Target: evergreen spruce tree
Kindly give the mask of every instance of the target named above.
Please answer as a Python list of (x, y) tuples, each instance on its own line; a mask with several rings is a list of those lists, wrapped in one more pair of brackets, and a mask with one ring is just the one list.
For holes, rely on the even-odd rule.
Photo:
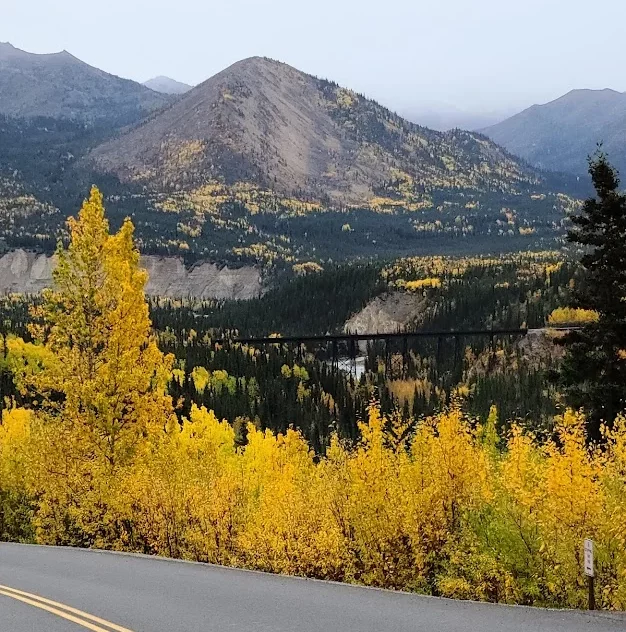
[(582, 214), (571, 219), (574, 225), (568, 236), (568, 240), (584, 247), (586, 251), (581, 260), (583, 274), (574, 291), (574, 307), (598, 312), (598, 321), (588, 323), (580, 330), (569, 332), (562, 341), (568, 349), (560, 372), (560, 382), (567, 404), (576, 409), (582, 409), (587, 413), (589, 437), (593, 440), (599, 440), (601, 423), (612, 424), (616, 416), (626, 409), (626, 196), (620, 192), (618, 175), (603, 153), (598, 153), (590, 162), (589, 170), (596, 192), (596, 197), (588, 199), (584, 205)]

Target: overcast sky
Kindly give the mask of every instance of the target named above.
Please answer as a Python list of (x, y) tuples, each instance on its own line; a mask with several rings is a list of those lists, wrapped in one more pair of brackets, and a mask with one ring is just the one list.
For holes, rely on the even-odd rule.
[(52, 52), (65, 49), (87, 62), (109, 72), (141, 81), (162, 74), (195, 85), (237, 60), (254, 55), (269, 56), (316, 75), (333, 79), (400, 111), (444, 104), (468, 111), (511, 110), (551, 100), (574, 88), (611, 88), (626, 92), (624, 33), (626, 29), (626, 0), (314, 0), (113, 0), (0, 0), (0, 39), (32, 52)]

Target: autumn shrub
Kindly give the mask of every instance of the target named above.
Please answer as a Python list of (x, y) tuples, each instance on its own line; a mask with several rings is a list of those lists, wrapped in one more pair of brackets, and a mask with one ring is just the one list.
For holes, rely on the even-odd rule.
[(241, 501), (241, 478), (235, 446), (235, 435), (232, 427), (226, 422), (219, 422), (212, 413), (194, 406), (189, 418), (180, 425), (171, 419), (164, 431), (136, 460), (133, 466), (125, 471), (125, 494), (119, 510), (132, 525), (132, 538), (134, 546), (147, 553), (225, 564), (233, 562), (234, 539), (243, 520), (244, 507)]
[(576, 325), (580, 325), (597, 322), (599, 318), (599, 314), (592, 310), (577, 308), (561, 307), (552, 311), (548, 318), (548, 323), (553, 326)]
[(3, 411), (2, 419), (0, 423), (0, 540), (8, 540), (26, 542), (33, 540), (33, 517), (35, 505), (33, 491), (28, 473), (29, 448), (32, 416), (28, 410), (17, 410)]
[(233, 428), (206, 409), (194, 407), (182, 424), (170, 418), (159, 433), (148, 435), (129, 460), (112, 475), (106, 457), (95, 458), (79, 434), (17, 408), (4, 415), (0, 431), (0, 522), (3, 539), (140, 551), (153, 554), (454, 597), (523, 604), (585, 607), (586, 587), (582, 570), (582, 540), (588, 536), (596, 541), (598, 600), (606, 609), (626, 607), (626, 421), (620, 419), (606, 435), (603, 449), (587, 444), (582, 416), (569, 412), (557, 419), (554, 439), (544, 444), (515, 425), (506, 437), (498, 437), (493, 417), (482, 427), (455, 408), (416, 424), (383, 417), (373, 405), (357, 445), (349, 445), (334, 437), (324, 458), (314, 454), (296, 430), (277, 435), (249, 426), (246, 446), (238, 446)]

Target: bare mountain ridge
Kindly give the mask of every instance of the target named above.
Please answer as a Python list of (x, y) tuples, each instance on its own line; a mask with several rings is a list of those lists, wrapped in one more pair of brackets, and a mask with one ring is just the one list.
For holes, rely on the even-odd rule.
[(587, 169), (587, 157), (595, 151), (598, 143), (603, 142), (603, 148), (622, 173), (626, 173), (626, 94), (611, 90), (572, 90), (549, 104), (535, 105), (504, 121), (482, 130), (487, 136), (513, 153), (520, 156), (539, 168), (583, 175)]
[(397, 197), (407, 203), (433, 188), (463, 188), (513, 191), (517, 186), (534, 186), (541, 180), (537, 173), (479, 134), (457, 130), (441, 133), (410, 123), (371, 100), (330, 82), (305, 74), (286, 64), (264, 58), (256, 57), (240, 61), (192, 89), (167, 109), (152, 116), (137, 127), (95, 149), (88, 158), (98, 170), (112, 173), (124, 180), (144, 183), (157, 190), (192, 189), (215, 179), (230, 184), (250, 182), (283, 195), (348, 204), (363, 204), (377, 197)]
[(8, 116), (29, 118), (36, 117), (65, 118), (87, 123), (95, 123), (108, 120), (126, 124), (134, 122), (171, 102), (171, 97), (153, 91), (133, 81), (115, 76), (88, 65), (65, 51), (49, 54), (35, 54), (20, 50), (7, 43), (0, 43), (0, 113)]

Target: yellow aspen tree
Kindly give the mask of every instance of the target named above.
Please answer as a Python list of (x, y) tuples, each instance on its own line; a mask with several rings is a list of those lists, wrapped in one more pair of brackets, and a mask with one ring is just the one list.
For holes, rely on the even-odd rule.
[(28, 541), (32, 539), (32, 516), (34, 508), (31, 471), (32, 451), (30, 427), (32, 418), (32, 412), (24, 409), (5, 409), (0, 420), (0, 541)]
[(32, 377), (30, 386), (43, 398), (43, 406), (47, 412), (82, 431), (93, 457), (101, 459), (111, 471), (131, 459), (139, 440), (155, 429), (162, 429), (172, 413), (171, 401), (164, 391), (171, 372), (172, 360), (161, 353), (151, 332), (151, 323), (144, 290), (148, 274), (139, 266), (139, 254), (134, 244), (132, 222), (127, 218), (118, 233), (111, 236), (105, 215), (102, 194), (93, 186), (89, 199), (85, 201), (77, 217), (68, 221), (70, 241), (67, 249), (58, 247), (58, 262), (54, 272), (54, 284), (39, 312), (40, 324), (32, 328), (35, 338), (54, 354), (59, 361)]
[(601, 540), (604, 545), (599, 551), (598, 566), (604, 567), (604, 586), (601, 592), (602, 607), (620, 610), (626, 610), (626, 531), (623, 527), (626, 523), (626, 417), (620, 416), (615, 421), (612, 429), (605, 428), (606, 444), (603, 456), (602, 481), (606, 503), (602, 513)]
[[(604, 549), (604, 543), (597, 540), (600, 530), (600, 518), (604, 512), (605, 499), (600, 481), (602, 456), (598, 447), (588, 445), (585, 433), (585, 419), (581, 414), (567, 411), (557, 421), (556, 429), (558, 441), (549, 442), (544, 448), (546, 455), (545, 481), (546, 501), (537, 518), (545, 535), (546, 550), (543, 554), (551, 561), (547, 568), (547, 585), (554, 598), (577, 607), (584, 607), (586, 603), (586, 584), (580, 571), (583, 563), (582, 542), (586, 537), (596, 540), (599, 549)], [(599, 566), (597, 581), (602, 582), (602, 570)]]

